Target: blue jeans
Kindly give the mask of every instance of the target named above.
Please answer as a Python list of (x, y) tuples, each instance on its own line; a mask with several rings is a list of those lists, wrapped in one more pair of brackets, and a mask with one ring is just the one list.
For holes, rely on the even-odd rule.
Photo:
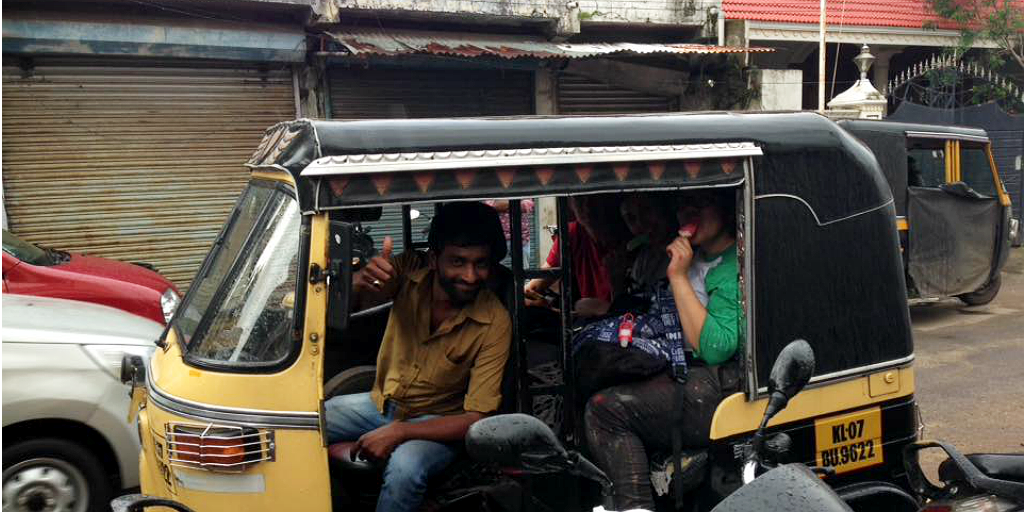
[[(448, 466), (456, 456), (456, 450), (452, 446), (442, 443), (424, 440), (409, 440), (396, 447), (387, 462), (384, 474), (384, 482), (376, 507), (377, 512), (413, 511), (419, 509), (426, 491), (428, 479)], [(334, 397), (325, 403), (327, 437), (329, 442), (354, 441), (364, 434), (394, 421), (394, 408), (388, 403), (384, 414), (379, 413), (368, 392)], [(437, 416), (429, 415), (407, 420), (413, 422), (430, 419)]]

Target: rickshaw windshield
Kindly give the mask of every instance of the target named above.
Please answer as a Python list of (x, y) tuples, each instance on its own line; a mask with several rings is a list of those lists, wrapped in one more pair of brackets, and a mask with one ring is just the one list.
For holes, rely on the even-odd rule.
[(229, 366), (249, 367), (274, 365), (287, 357), (292, 344), (291, 330), (293, 315), (293, 302), (299, 251), (299, 228), (301, 219), (297, 202), (284, 190), (271, 184), (254, 181), (245, 191), (225, 229), (218, 240), (182, 306), (184, 310), (172, 321), (185, 347), (186, 359), (192, 362)]

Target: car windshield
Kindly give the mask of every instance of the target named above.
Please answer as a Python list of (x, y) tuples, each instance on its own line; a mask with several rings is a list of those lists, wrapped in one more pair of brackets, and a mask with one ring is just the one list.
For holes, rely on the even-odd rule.
[(298, 242), (300, 218), (298, 204), (290, 194), (272, 184), (253, 182), (243, 194), (226, 228), (218, 239), (173, 324), (180, 334), (190, 360), (226, 365), (255, 366), (275, 364), (287, 356), (291, 345), (292, 308), (298, 259)]
[(23, 240), (6, 230), (3, 230), (2, 237), (2, 241), (3, 251), (23, 262), (41, 266), (52, 266), (59, 262), (50, 251), (43, 249)]

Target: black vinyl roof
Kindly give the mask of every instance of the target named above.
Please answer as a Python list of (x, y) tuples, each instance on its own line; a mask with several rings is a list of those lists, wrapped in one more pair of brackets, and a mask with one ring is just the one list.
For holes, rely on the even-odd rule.
[[(302, 171), (317, 159), (334, 156), (534, 148), (754, 143), (765, 155), (756, 159), (755, 193), (799, 197), (814, 209), (817, 218), (822, 224), (893, 200), (873, 153), (861, 142), (823, 115), (807, 112), (754, 113), (712, 112), (698, 113), (602, 116), (541, 116), (438, 119), (335, 121), (300, 120), (281, 123), (268, 130), (263, 143), (248, 164), (251, 168), (272, 167), (289, 171), (299, 185), (299, 197), (305, 211), (326, 206), (314, 197), (316, 188), (331, 176), (302, 176)], [(476, 199), (482, 197), (518, 197), (514, 190), (502, 191), (491, 184), (490, 190), (456, 190), (436, 197), (422, 196), (422, 200)], [(550, 195), (595, 192), (563, 182), (560, 189), (551, 189)], [(531, 197), (550, 194), (533, 189), (522, 190)], [(375, 195), (362, 189), (364, 206)], [(390, 200), (407, 203), (411, 197), (407, 194)], [(377, 204), (389, 201), (382, 191)], [(336, 183), (338, 191), (349, 185)]]
[[(316, 157), (347, 154), (495, 149), (531, 147), (589, 146), (643, 144), (690, 144), (710, 142), (746, 141), (757, 142), (784, 150), (786, 146), (837, 146), (839, 129), (831, 120), (814, 113), (743, 113), (713, 112), (695, 113), (601, 116), (540, 116), (434, 119), (333, 121), (299, 120), (289, 124), (304, 124), (315, 134), (320, 146)], [(297, 161), (283, 162), (292, 171)]]

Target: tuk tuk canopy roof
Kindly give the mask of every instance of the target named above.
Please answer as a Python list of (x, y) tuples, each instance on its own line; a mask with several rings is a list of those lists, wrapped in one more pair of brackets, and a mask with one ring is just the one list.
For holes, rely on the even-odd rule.
[(271, 127), (247, 165), (254, 170), (273, 169), (290, 172), (298, 185), (300, 203), (305, 211), (389, 203), (508, 197), (530, 197), (650, 189), (664, 189), (738, 185), (745, 179), (744, 161), (753, 157), (756, 194), (796, 196), (811, 208), (818, 223), (826, 223), (892, 201), (872, 153), (828, 118), (812, 113), (733, 113), (721, 112), (587, 117), (530, 116), (524, 117), (345, 121), (296, 120)]

